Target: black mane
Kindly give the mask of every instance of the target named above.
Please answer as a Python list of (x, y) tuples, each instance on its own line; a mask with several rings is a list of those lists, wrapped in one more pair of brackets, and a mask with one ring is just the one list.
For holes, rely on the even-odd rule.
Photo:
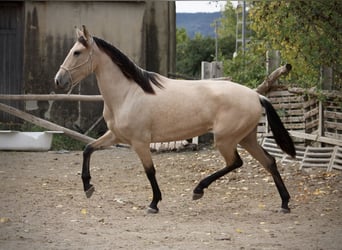
[(153, 94), (155, 93), (151, 84), (152, 83), (159, 88), (163, 87), (158, 78), (157, 74), (144, 70), (139, 67), (131, 60), (118, 49), (112, 45), (101, 39), (96, 37), (92, 37), (99, 48), (99, 49), (106, 53), (112, 60), (114, 64), (116, 64), (121, 70), (124, 75), (129, 79), (133, 80), (147, 93)]

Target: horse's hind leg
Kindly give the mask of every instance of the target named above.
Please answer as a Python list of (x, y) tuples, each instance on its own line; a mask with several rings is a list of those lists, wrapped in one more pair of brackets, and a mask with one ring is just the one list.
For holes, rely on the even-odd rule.
[(108, 130), (105, 134), (96, 140), (86, 145), (86, 146), (83, 152), (83, 156), (82, 175), (82, 179), (85, 193), (87, 198), (90, 198), (95, 190), (93, 185), (91, 184), (90, 183), (91, 176), (90, 175), (90, 158), (92, 154), (95, 150), (99, 150), (99, 149), (111, 146), (115, 144), (115, 138), (114, 134), (110, 131)]
[(289, 209), (288, 205), (290, 198), (290, 196), (285, 185), (277, 168), (276, 162), (274, 157), (273, 157), (265, 150), (259, 145), (256, 139), (256, 134), (254, 130), (252, 134), (251, 132), (244, 140), (240, 142), (240, 145), (248, 151), (254, 158), (260, 162), (263, 166), (272, 176), (277, 188), (281, 198), (282, 199), (281, 212), (288, 213), (290, 212), (290, 207)]
[[(201, 180), (194, 190), (193, 193), (193, 200), (195, 200), (200, 199), (203, 195), (204, 193), (204, 189), (208, 187), (211, 183), (223, 176), (237, 168), (242, 167), (243, 163), (238, 153), (235, 148), (235, 151), (228, 147), (226, 151), (226, 147), (221, 146), (217, 146), (220, 152), (225, 159), (227, 166), (224, 168)], [(232, 152), (234, 153), (229, 153)]]

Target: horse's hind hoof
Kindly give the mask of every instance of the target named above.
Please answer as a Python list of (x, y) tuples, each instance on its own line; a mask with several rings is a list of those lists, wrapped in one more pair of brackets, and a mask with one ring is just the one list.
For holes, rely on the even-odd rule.
[(290, 208), (282, 208), (278, 211), (281, 213), (286, 214), (291, 212)]
[(148, 207), (147, 212), (147, 213), (152, 214), (157, 214), (159, 211), (160, 210), (156, 207), (157, 208)]
[(192, 199), (195, 200), (197, 200), (203, 197), (204, 193), (203, 192), (201, 193), (195, 193), (194, 191)]
[(94, 186), (92, 184), (89, 189), (85, 191), (86, 197), (89, 198), (91, 197), (95, 190)]

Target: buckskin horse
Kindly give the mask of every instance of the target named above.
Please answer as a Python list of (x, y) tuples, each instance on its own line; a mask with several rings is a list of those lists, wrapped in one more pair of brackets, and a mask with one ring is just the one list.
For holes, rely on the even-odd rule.
[(101, 39), (90, 35), (85, 26), (81, 30), (76, 28), (77, 40), (66, 57), (55, 77), (55, 84), (57, 88), (70, 89), (91, 73), (95, 73), (99, 89), (104, 101), (103, 115), (109, 130), (98, 139), (86, 145), (83, 154), (82, 179), (85, 193), (89, 199), (95, 190), (90, 181), (90, 159), (93, 152), (119, 143), (129, 144), (139, 157), (152, 188), (153, 198), (147, 210), (152, 213), (158, 213), (158, 203), (162, 198), (156, 177), (156, 173), (152, 159), (150, 149), (150, 142), (164, 142), (191, 138), (212, 131), (215, 139), (215, 145), (223, 157), (226, 163), (225, 167), (200, 181), (193, 191), (193, 200), (201, 198), (211, 183), (233, 170), (241, 167), (243, 163), (237, 151), (238, 144), (248, 151), (272, 176), (282, 200), (281, 207), (282, 212), (291, 212), (288, 205), (290, 196), (278, 171), (275, 159), (258, 144), (256, 132), (258, 123), (262, 114), (262, 107), (266, 112), (267, 118), (276, 142), (282, 150), (294, 158), (296, 154), (293, 142), (269, 100), (247, 87), (230, 81), (206, 80), (178, 80), (170, 79), (156, 73), (149, 72), (139, 67), (116, 47)]

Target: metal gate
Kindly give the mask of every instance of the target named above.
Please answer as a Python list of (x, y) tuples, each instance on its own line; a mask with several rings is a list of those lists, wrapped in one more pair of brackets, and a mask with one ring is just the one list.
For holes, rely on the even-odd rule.
[[(23, 94), (23, 18), (24, 14), (23, 6), (23, 2), (0, 2), (0, 94)], [(0, 123), (17, 122), (20, 120), (0, 111)], [(5, 103), (18, 108), (22, 108), (22, 104), (17, 101), (8, 101)]]

